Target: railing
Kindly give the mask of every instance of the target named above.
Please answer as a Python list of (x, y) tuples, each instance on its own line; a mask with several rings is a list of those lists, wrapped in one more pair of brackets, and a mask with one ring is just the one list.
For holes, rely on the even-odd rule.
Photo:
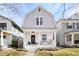
[(37, 42), (33, 43), (32, 44), (29, 40), (27, 44), (28, 45), (37, 45)]
[(37, 44), (44, 45), (51, 45), (52, 43), (51, 39), (50, 41), (40, 41), (40, 43), (34, 42), (36, 43), (32, 43), (29, 41), (28, 40), (27, 45), (39, 45)]
[(79, 31), (79, 29), (64, 29), (64, 32), (76, 31)]
[(51, 45), (52, 43), (52, 41), (40, 41), (40, 45)]

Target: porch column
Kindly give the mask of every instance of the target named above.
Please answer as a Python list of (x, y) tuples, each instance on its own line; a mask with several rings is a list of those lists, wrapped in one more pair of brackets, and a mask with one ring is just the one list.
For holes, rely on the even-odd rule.
[(26, 32), (22, 35), (24, 35), (23, 44), (23, 48), (26, 48), (27, 47), (27, 43)]
[(75, 29), (77, 29), (77, 23), (75, 21)]
[(54, 32), (54, 44), (56, 48), (56, 32)]
[(40, 36), (41, 36), (39, 31), (39, 47), (40, 45), (40, 38), (41, 40)]
[(66, 35), (65, 33), (65, 46), (67, 44), (67, 40)]
[(2, 49), (4, 45), (3, 40), (3, 32), (1, 32), (1, 41), (0, 39), (1, 43), (0, 41), (1, 45), (1, 47)]
[(72, 46), (74, 43), (74, 33), (72, 33)]

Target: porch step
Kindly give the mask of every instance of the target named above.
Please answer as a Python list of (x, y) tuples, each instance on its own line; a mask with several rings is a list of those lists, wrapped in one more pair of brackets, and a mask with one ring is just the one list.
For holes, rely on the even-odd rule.
[(35, 48), (26, 48), (27, 51), (35, 51), (37, 49)]
[(26, 55), (27, 56), (34, 56), (34, 51), (28, 51)]
[(27, 46), (26, 49), (28, 51), (35, 51), (37, 48), (37, 46)]

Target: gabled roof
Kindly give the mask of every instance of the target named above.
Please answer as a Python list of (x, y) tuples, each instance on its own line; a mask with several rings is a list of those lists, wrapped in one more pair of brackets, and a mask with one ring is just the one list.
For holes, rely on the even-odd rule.
[(34, 9), (25, 14), (25, 17), (28, 16), (33, 12), (40, 8), (41, 9), (48, 13), (48, 14), (54, 18), (52, 14), (44, 8), (43, 7), (39, 5), (40, 6), (38, 6)]
[(79, 12), (77, 12), (71, 15), (71, 16), (66, 19), (65, 17), (65, 19), (61, 19), (57, 21), (57, 23), (63, 20), (72, 20), (70, 21), (75, 20), (79, 20)]
[(58, 23), (62, 21), (68, 21), (79, 20), (79, 19), (61, 19), (56, 22), (57, 23)]
[(75, 13), (68, 18), (69, 19), (79, 19), (79, 12), (77, 12)]
[[(25, 17), (22, 24), (22, 29), (23, 27), (23, 23), (27, 20), (25, 19), (29, 17), (28, 16), (40, 8), (42, 10), (48, 14), (48, 16), (49, 14), (51, 18), (54, 19), (54, 16), (50, 13), (52, 12), (50, 12), (41, 6), (40, 5), (38, 6), (27, 13), (26, 12)], [(55, 24), (56, 24), (55, 20), (53, 20)]]
[(0, 15), (0, 17), (5, 19), (8, 20), (13, 24), (22, 32), (24, 31), (22, 30), (21, 29), (13, 20), (12, 20), (4, 16)]

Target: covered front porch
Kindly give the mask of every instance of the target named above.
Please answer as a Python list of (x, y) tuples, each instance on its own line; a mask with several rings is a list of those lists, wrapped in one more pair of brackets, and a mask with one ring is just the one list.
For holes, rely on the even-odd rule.
[(37, 30), (29, 30), (25, 32), (24, 46), (24, 48), (28, 49), (26, 50), (31, 50), (29, 49), (33, 50), (34, 48), (34, 50), (38, 48), (55, 48), (56, 46), (56, 31), (50, 30), (44, 30), (46, 29), (41, 30), (35, 29)]
[(0, 31), (0, 47), (1, 49), (6, 48), (7, 48), (10, 43), (10, 37), (11, 33), (7, 31), (1, 30)]
[(70, 31), (72, 32), (66, 32), (65, 35), (65, 45), (69, 47), (75, 47), (73, 46), (78, 47), (79, 47), (79, 32), (75, 31)]

